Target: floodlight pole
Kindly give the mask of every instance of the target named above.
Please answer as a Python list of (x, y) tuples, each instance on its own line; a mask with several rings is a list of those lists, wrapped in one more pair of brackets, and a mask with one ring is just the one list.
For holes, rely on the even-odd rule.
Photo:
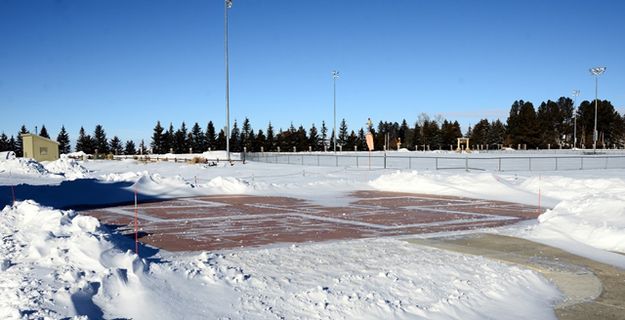
[(339, 72), (335, 70), (332, 72), (333, 78), (334, 98), (334, 121), (333, 138), (333, 142), (334, 146), (333, 148), (335, 154), (336, 152), (336, 104), (336, 79), (339, 78)]
[(595, 115), (594, 122), (593, 143), (593, 153), (596, 153), (596, 146), (598, 137), (597, 124), (597, 120), (598, 98), (598, 77), (605, 72), (606, 68), (607, 67), (594, 67), (596, 68), (591, 68), (590, 71), (595, 77), (595, 96), (596, 94), (595, 101)]
[(232, 6), (232, 0), (225, 0), (224, 5), (224, 37), (225, 59), (225, 69), (226, 91), (226, 135), (225, 133), (226, 144), (227, 160), (230, 161), (231, 160), (229, 139), (230, 137), (229, 109), (229, 77), (228, 42), (228, 11)]
[(574, 122), (574, 142), (573, 147), (576, 148), (577, 146), (577, 139), (576, 135), (577, 129), (576, 120), (577, 116), (576, 107), (576, 100), (580, 93), (580, 90), (576, 90), (573, 90), (573, 98), (574, 96), (573, 102)]

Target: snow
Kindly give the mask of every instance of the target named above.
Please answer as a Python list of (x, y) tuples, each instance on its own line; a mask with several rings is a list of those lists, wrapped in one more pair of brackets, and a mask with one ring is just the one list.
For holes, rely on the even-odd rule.
[(500, 319), (515, 319), (520, 309), (529, 318), (556, 319), (552, 307), (560, 298), (559, 292), (548, 282), (532, 271), (511, 267), (479, 257), (473, 257), (420, 247), (397, 240), (365, 240), (212, 253), (187, 254), (180, 256), (168, 255), (148, 261), (120, 248), (112, 235), (93, 218), (40, 206), (33, 201), (23, 201), (4, 209), (0, 215), (0, 229), (4, 235), (1, 248), (3, 270), (0, 274), (0, 314), (9, 319), (86, 315), (90, 318), (170, 319), (175, 318), (226, 318), (249, 319), (282, 318), (378, 319), (382, 318), (481, 319), (495, 315)]
[(68, 180), (82, 179), (89, 177), (89, 171), (75, 160), (68, 157), (64, 155), (60, 155), (62, 156), (57, 160), (45, 163), (44, 166), (47, 171), (51, 173), (60, 175), (64, 176)]
[[(42, 206), (32, 201), (23, 201), (7, 207), (0, 214), (0, 315), (4, 318), (70, 317), (80, 315), (108, 318), (164, 319), (175, 318), (227, 318), (260, 319), (280, 317), (289, 318), (378, 318), (479, 319), (487, 317), (516, 318), (520, 309), (527, 318), (555, 318), (552, 308), (560, 297), (552, 285), (533, 272), (480, 258), (426, 248), (391, 239), (374, 239), (216, 252), (176, 254), (160, 251), (147, 261), (126, 250), (134, 247), (125, 238), (109, 232), (93, 218)], [(111, 202), (128, 201), (133, 193), (111, 192), (122, 187), (157, 199), (213, 194), (238, 194), (291, 196), (326, 205), (346, 205), (350, 202), (349, 193), (355, 190), (378, 190), (459, 196), (540, 205), (549, 209), (535, 221), (485, 231), (521, 237), (555, 246), (586, 257), (625, 268), (625, 249), (625, 177), (622, 170), (584, 170), (506, 173), (477, 171), (425, 171), (324, 167), (249, 162), (229, 164), (222, 161), (216, 166), (168, 162), (146, 163), (132, 159), (116, 161), (62, 159), (44, 164), (28, 159), (0, 160), (0, 186), (41, 185), (60, 188), (62, 192), (52, 193), (59, 208), (80, 201), (89, 204), (86, 194), (63, 195), (63, 190), (71, 184), (88, 181), (100, 185)], [(225, 152), (211, 152), (204, 157), (225, 159)]]

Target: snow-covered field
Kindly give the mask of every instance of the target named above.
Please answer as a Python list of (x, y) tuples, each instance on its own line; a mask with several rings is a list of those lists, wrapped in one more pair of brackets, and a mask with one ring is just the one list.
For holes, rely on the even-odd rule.
[[(284, 318), (371, 319), (402, 318), (448, 319), (519, 318), (519, 309), (523, 318), (556, 318), (552, 309), (561, 297), (556, 288), (536, 273), (481, 258), (421, 247), (396, 239), (371, 239), (215, 252), (175, 254), (161, 251), (152, 256), (141, 258), (126, 250), (131, 247), (124, 238), (99, 225), (96, 219), (43, 206), (28, 200), (4, 208), (0, 214), (0, 318), (58, 318), (86, 315), (91, 318), (180, 319), (261, 319)], [(536, 221), (487, 231), (522, 237), (554, 245), (625, 269), (625, 256), (610, 251), (625, 253), (625, 178), (622, 170), (600, 170), (502, 174), (489, 172), (367, 170), (362, 168), (314, 167), (258, 163), (205, 165), (166, 162), (146, 164), (132, 160), (114, 161), (78, 161), (63, 159), (43, 164), (21, 159), (0, 161), (0, 186), (31, 185), (51, 185), (64, 189), (71, 181), (92, 181), (105, 187), (133, 189), (146, 196), (166, 198), (210, 194), (243, 194), (292, 196), (323, 204), (344, 205), (349, 203), (348, 193), (355, 190), (376, 190), (428, 193), (510, 201), (552, 207)], [(54, 199), (58, 204), (91, 203), (89, 198), (102, 195), (68, 193), (66, 198)], [(130, 201), (121, 193), (107, 196), (114, 201)], [(9, 204), (11, 195), (1, 195), (0, 199)]]

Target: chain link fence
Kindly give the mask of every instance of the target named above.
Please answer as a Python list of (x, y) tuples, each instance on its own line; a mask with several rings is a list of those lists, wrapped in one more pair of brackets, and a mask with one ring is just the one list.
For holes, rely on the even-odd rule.
[(310, 166), (345, 167), (385, 169), (445, 170), (472, 170), (495, 171), (551, 171), (574, 170), (613, 169), (625, 169), (625, 154), (593, 154), (559, 155), (528, 154), (514, 155), (474, 154), (441, 154), (419, 155), (400, 152), (396, 153), (382, 153), (376, 152), (369, 154), (365, 152), (335, 153), (286, 153), (266, 152), (264, 153), (244, 153), (244, 159), (252, 161), (271, 163)]

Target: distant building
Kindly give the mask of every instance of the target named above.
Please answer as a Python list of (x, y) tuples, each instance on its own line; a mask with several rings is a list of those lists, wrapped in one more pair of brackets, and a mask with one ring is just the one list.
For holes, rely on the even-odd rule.
[(59, 143), (53, 140), (29, 133), (30, 134), (22, 134), (21, 136), (23, 140), (23, 154), (25, 158), (30, 158), (34, 159), (38, 161), (53, 161), (59, 159)]

